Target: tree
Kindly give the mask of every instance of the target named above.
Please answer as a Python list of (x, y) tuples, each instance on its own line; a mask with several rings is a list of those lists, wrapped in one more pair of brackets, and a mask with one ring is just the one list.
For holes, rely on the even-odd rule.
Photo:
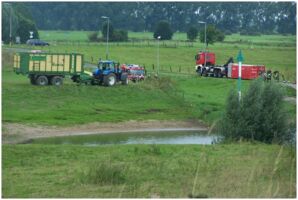
[(30, 33), (32, 30), (34, 38), (39, 38), (39, 35), (35, 24), (31, 17), (30, 13), (24, 5), (24, 3), (11, 3), (9, 4), (4, 4), (3, 9), (3, 13), (2, 22), (3, 26), (2, 33), (2, 40), (7, 44), (10, 40), (10, 16), (12, 20), (12, 26), (11, 30), (12, 34), (12, 40), (14, 40), (16, 36), (19, 36), (21, 40), (21, 43), (25, 43), (30, 37)]
[(113, 41), (127, 41), (128, 39), (128, 32), (125, 30), (115, 30), (113, 33), (113, 35), (111, 39)]
[(40, 37), (39, 36), (39, 35), (36, 27), (34, 23), (34, 22), (31, 21), (21, 16), (20, 15), (19, 22), (19, 27), (17, 29), (17, 33), (16, 31), (17, 36), (20, 36), (21, 43), (25, 43), (29, 38), (30, 40), (30, 34), (31, 30), (33, 32), (33, 36), (35, 39)]
[(161, 40), (171, 40), (173, 35), (173, 33), (171, 29), (170, 24), (166, 21), (162, 20), (164, 21), (159, 21), (155, 29), (153, 37), (154, 37), (156, 40), (158, 36), (161, 36)]
[(194, 41), (197, 37), (198, 35), (198, 31), (196, 27), (192, 26), (188, 29), (187, 33), (187, 37), (190, 41)]
[(12, 25), (11, 29), (12, 33), (12, 40), (14, 40), (18, 26), (19, 20), (18, 22), (18, 17), (17, 17), (15, 12), (11, 4), (3, 3), (2, 12), (2, 41), (6, 42), (4, 43), (9, 43), (10, 39), (10, 16), (12, 20)]
[(88, 34), (88, 40), (91, 42), (97, 42), (98, 40), (98, 33), (99, 32), (95, 31)]
[(273, 83), (265, 83), (261, 80), (254, 80), (249, 87), (248, 91), (244, 95), (241, 101), (239, 103), (237, 92), (232, 90), (228, 98), (225, 113), (219, 124), (219, 133), (224, 137), (223, 141), (237, 141), (241, 139), (255, 141), (253, 140), (269, 143), (282, 143), (290, 139), (291, 132), (287, 126), (286, 115), (283, 105), (283, 92), (279, 84)]
[[(102, 30), (102, 37), (106, 39), (107, 38), (107, 34), (108, 24), (106, 21), (103, 25)], [(113, 26), (110, 20), (109, 22), (109, 38), (112, 39), (113, 34), (114, 30)]]
[[(207, 47), (209, 44), (213, 44), (215, 42), (219, 41), (223, 41), (224, 39), (224, 33), (217, 29), (216, 29), (214, 25), (209, 25), (207, 26), (206, 35), (206, 39)], [(201, 42), (205, 42), (205, 29), (204, 29), (200, 31), (200, 40)]]

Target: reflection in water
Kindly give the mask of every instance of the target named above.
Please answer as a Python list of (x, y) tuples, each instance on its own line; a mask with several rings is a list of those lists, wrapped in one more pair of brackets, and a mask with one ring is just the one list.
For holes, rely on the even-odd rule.
[(219, 137), (212, 135), (207, 135), (206, 132), (157, 132), (151, 133), (145, 132), (147, 133), (126, 133), (104, 134), (90, 135), (72, 136), (58, 137), (46, 138), (34, 139), (31, 143), (46, 144), (76, 144), (92, 146), (114, 144), (213, 144), (211, 143)]

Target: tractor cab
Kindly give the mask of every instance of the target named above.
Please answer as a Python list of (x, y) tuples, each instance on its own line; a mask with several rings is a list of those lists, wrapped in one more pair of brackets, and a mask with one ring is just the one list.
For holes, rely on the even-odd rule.
[(94, 76), (98, 76), (102, 74), (105, 75), (107, 75), (111, 73), (119, 74), (122, 71), (119, 66), (121, 64), (114, 62), (116, 61), (112, 61), (106, 60), (108, 61), (101, 61), (98, 63), (98, 67), (97, 68), (93, 73)]

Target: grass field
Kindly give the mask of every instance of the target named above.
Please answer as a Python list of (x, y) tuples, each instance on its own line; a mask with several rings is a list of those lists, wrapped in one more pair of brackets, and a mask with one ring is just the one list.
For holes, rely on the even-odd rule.
[(2, 197), (7, 198), (82, 198), (106, 198), (111, 197), (142, 198), (159, 197), (178, 198), (198, 197), (221, 198), (242, 198), (246, 197), (255, 198), (296, 198), (296, 164), (295, 153), (291, 152), (290, 148), (273, 145), (234, 144), (231, 145), (124, 145), (97, 147), (88, 147), (72, 145), (4, 145), (2, 153), (3, 157), (2, 166)]
[[(114, 88), (76, 86), (68, 80), (63, 87), (57, 88), (51, 87), (37, 88), (28, 84), (28, 79), (24, 76), (14, 74), (12, 70), (11, 55), (6, 54), (2, 57), (7, 57), (3, 64), (3, 122), (15, 122), (38, 123), (54, 125), (67, 125), (79, 123), (86, 123), (96, 121), (124, 121), (130, 119), (142, 120), (151, 119), (200, 119), (210, 125), (221, 116), (227, 95), (232, 88), (236, 88), (236, 80), (205, 78), (198, 77), (194, 71), (194, 60), (192, 55), (196, 52), (196, 47), (184, 47), (172, 48), (160, 47), (160, 67), (165, 76), (171, 75), (171, 82), (168, 78), (161, 81), (152, 81), (126, 87), (118, 86)], [(271, 64), (280, 62), (281, 69), (293, 79), (295, 75), (295, 49), (287, 47), (273, 49), (268, 47), (256, 49), (258, 51), (244, 50), (246, 60), (253, 60), (257, 63), (266, 63)], [(152, 64), (156, 66), (156, 47), (127, 46), (123, 45), (117, 46), (113, 44), (110, 48), (110, 54), (112, 58), (125, 63), (135, 63), (144, 64), (149, 72), (153, 72)], [(71, 52), (75, 51), (83, 53), (87, 61), (95, 63), (98, 57), (105, 55), (105, 45), (82, 45), (78, 46), (68, 45), (58, 45), (42, 48), (54, 52)], [(224, 63), (226, 58), (237, 53), (237, 49), (230, 45), (224, 47), (220, 45), (212, 47), (217, 54), (219, 62)], [(278, 60), (280, 54), (284, 55), (289, 54), (291, 59), (282, 62)], [(247, 88), (251, 81), (243, 81), (243, 89)], [(289, 104), (288, 109), (294, 114), (295, 106)], [(83, 102), (76, 105), (70, 102)]]
[[(236, 34), (226, 36), (225, 42), (221, 43), (216, 43), (213, 45), (209, 45), (208, 50), (216, 53), (216, 62), (223, 65), (230, 57), (234, 57), (235, 62), (239, 50), (241, 49), (244, 55), (244, 63), (265, 65), (267, 69), (276, 70), (282, 72), (287, 80), (292, 81), (296, 80), (296, 36), (267, 35), (257, 36), (244, 36)], [(41, 38), (51, 42), (51, 47), (38, 47), (38, 49), (54, 52), (79, 52), (85, 54), (85, 61), (96, 63), (99, 58), (105, 59), (106, 43), (87, 43), (86, 39), (88, 32), (80, 31), (69, 32), (65, 31), (40, 31)], [(176, 72), (181, 71), (187, 73), (194, 73), (194, 68), (195, 62), (194, 57), (197, 52), (204, 49), (204, 44), (197, 42), (191, 43), (184, 41), (186, 38), (186, 33), (176, 33), (172, 41), (160, 41), (160, 66), (162, 70), (167, 71), (171, 70)], [(129, 37), (141, 40), (136, 42), (109, 43), (109, 51), (110, 59), (116, 60), (122, 63), (133, 63), (145, 65), (148, 70), (152, 70), (154, 64), (156, 69), (157, 62), (157, 44), (155, 40), (146, 41), (152, 33), (148, 32), (140, 33), (129, 32)], [(26, 48), (28, 46), (20, 46)]]
[[(89, 198), (125, 197), (130, 198), (159, 197), (186, 198), (190, 197), (229, 198), (238, 197), (265, 198), (296, 198), (296, 151), (288, 146), (240, 143), (223, 145), (116, 145), (96, 147), (90, 147), (79, 145), (47, 145), (43, 144), (9, 145), (2, 145), (2, 198), (78, 198), (82, 197)], [(65, 126), (95, 122), (115, 122), (131, 120), (201, 120), (210, 126), (220, 118), (225, 107), (225, 101), (230, 90), (237, 87), (237, 80), (198, 77), (194, 71), (194, 54), (204, 47), (199, 43), (190, 44), (177, 41), (185, 37), (184, 32), (176, 35), (173, 42), (160, 42), (160, 61), (161, 79), (150, 78), (141, 83), (124, 86), (118, 85), (112, 88), (82, 85), (78, 86), (67, 79), (62, 87), (40, 87), (30, 85), (27, 77), (15, 74), (12, 70), (12, 54), (4, 50), (2, 54), (2, 122), (14, 122), (22, 124)], [(222, 64), (231, 56), (236, 57), (240, 47), (244, 53), (245, 63), (265, 64), (267, 68), (280, 70), (291, 81), (296, 80), (296, 38), (289, 36), (242, 37), (234, 35), (227, 37), (226, 43), (218, 43), (208, 48), (216, 53), (218, 63)], [(41, 32), (41, 38), (47, 40), (65, 40), (69, 39), (73, 41), (52, 42), (50, 47), (44, 47), (43, 50), (54, 52), (79, 52), (84, 54), (86, 61), (96, 63), (99, 57), (105, 58), (105, 43), (94, 44), (85, 42), (86, 32)], [(144, 64), (149, 73), (156, 72), (156, 43), (152, 41), (116, 43), (110, 44), (110, 58), (126, 63)], [(296, 104), (285, 103), (290, 122), (296, 123)], [(152, 33), (129, 33), (131, 38), (145, 39)], [(288, 88), (284, 90), (288, 96), (296, 97), (296, 90)], [(242, 87), (244, 91), (249, 87), (250, 81), (242, 81)], [(17, 48), (31, 48), (20, 44)]]

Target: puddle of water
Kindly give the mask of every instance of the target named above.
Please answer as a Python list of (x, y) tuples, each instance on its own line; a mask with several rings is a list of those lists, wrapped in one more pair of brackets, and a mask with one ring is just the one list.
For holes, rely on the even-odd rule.
[(149, 132), (143, 133), (124, 133), (102, 134), (83, 135), (77, 136), (69, 136), (57, 137), (45, 138), (33, 139), (31, 143), (38, 144), (75, 144), (93, 146), (101, 145), (120, 144), (212, 144), (213, 141), (219, 137), (212, 135), (207, 135), (207, 132), (189, 131), (185, 132), (180, 131), (178, 132), (157, 132), (147, 133)]

